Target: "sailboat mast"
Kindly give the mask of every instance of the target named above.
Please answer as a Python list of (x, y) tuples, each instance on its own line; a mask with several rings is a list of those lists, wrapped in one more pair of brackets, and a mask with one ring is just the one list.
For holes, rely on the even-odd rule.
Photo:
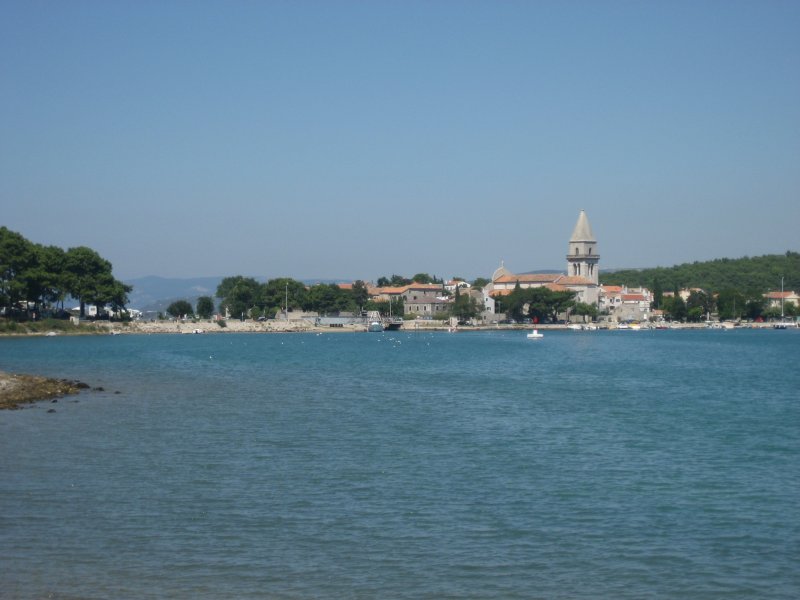
[(784, 319), (784, 278), (782, 275), (781, 280), (781, 321), (785, 320)]

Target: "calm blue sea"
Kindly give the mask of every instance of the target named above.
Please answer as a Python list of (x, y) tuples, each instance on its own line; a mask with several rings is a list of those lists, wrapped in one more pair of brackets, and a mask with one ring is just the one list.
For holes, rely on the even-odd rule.
[(0, 339), (0, 370), (82, 379), (105, 389), (0, 415), (0, 597), (69, 599), (142, 598), (654, 598), (797, 599), (800, 595), (800, 331), (546, 332), (543, 341), (527, 341), (524, 332), (336, 334), (247, 334)]

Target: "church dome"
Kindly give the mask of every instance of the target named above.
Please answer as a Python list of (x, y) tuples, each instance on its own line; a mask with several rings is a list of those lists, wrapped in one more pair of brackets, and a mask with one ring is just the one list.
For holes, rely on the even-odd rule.
[(501, 261), (500, 265), (493, 273), (491, 278), (493, 282), (503, 276), (513, 274), (509, 270), (504, 267), (504, 261)]

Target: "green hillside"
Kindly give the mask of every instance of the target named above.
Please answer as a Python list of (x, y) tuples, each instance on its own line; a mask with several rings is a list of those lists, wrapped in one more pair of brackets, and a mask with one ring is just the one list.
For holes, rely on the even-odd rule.
[(696, 287), (712, 292), (716, 292), (727, 289), (761, 292), (780, 289), (782, 276), (784, 280), (784, 289), (800, 291), (800, 253), (790, 251), (783, 255), (768, 255), (735, 259), (716, 259), (711, 261), (687, 263), (671, 267), (660, 267), (644, 269), (629, 269), (600, 273), (600, 283), (611, 285), (626, 285), (630, 287), (644, 286), (652, 289), (656, 279), (664, 290)]

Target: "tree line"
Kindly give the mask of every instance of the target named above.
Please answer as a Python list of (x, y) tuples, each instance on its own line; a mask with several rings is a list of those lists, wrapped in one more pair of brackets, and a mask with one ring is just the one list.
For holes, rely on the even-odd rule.
[(783, 316), (798, 316), (798, 307), (791, 303), (785, 303), (782, 313), (781, 308), (770, 305), (761, 292), (755, 291), (743, 292), (729, 287), (715, 294), (701, 289), (692, 289), (684, 301), (676, 289), (671, 295), (664, 295), (657, 279), (654, 288), (652, 307), (664, 311), (665, 317), (671, 320), (680, 321), (698, 322), (706, 320), (709, 315), (715, 314), (720, 320), (741, 320), (775, 319)]
[[(768, 255), (735, 259), (722, 258), (710, 261), (687, 263), (666, 268), (630, 269), (600, 273), (600, 284), (650, 288), (653, 294), (652, 308), (663, 310), (666, 317), (672, 320), (700, 322), (713, 313), (723, 320), (747, 319), (752, 320), (781, 317), (781, 308), (771, 307), (764, 297), (765, 292), (779, 290), (782, 282), (785, 290), (800, 290), (800, 253), (789, 251), (782, 255)], [(789, 302), (784, 307), (784, 315), (797, 316), (798, 308)], [(681, 289), (690, 289), (688, 297), (684, 299), (678, 294)], [(665, 290), (673, 293), (665, 295)]]
[[(186, 300), (174, 301), (167, 309), (167, 314), (173, 317), (195, 316), (205, 319), (210, 318), (215, 312), (234, 318), (246, 319), (273, 318), (288, 311), (308, 311), (320, 314), (360, 313), (366, 311), (375, 311), (384, 316), (393, 315), (398, 317), (404, 315), (404, 301), (401, 296), (385, 302), (371, 299), (367, 284), (359, 279), (350, 288), (343, 288), (336, 284), (320, 283), (308, 287), (303, 282), (290, 278), (275, 278), (261, 284), (255, 278), (239, 275), (224, 278), (218, 286), (214, 298), (206, 296), (199, 297), (195, 308)], [(457, 287), (450, 315), (463, 319), (474, 318), (482, 308), (467, 294), (462, 294)], [(414, 283), (444, 284), (441, 280), (423, 273), (408, 279), (395, 275), (379, 278), (380, 287), (400, 287)], [(443, 287), (442, 294), (449, 294)]]
[(780, 289), (781, 280), (783, 276), (785, 289), (790, 290), (800, 290), (800, 253), (789, 251), (782, 255), (769, 255), (732, 259), (724, 258), (710, 261), (687, 263), (670, 267), (660, 267), (644, 269), (628, 269), (609, 272), (600, 271), (600, 283), (607, 285), (625, 285), (629, 287), (644, 287), (654, 289), (656, 281), (669, 290), (680, 289), (699, 288), (711, 293), (718, 293), (724, 290), (736, 290), (746, 295), (761, 294), (768, 291)]
[[(370, 300), (366, 282), (356, 281), (349, 290), (335, 284), (321, 283), (308, 287), (303, 282), (290, 278), (277, 278), (261, 283), (251, 277), (237, 275), (224, 278), (219, 284), (215, 293), (217, 304), (211, 296), (200, 297), (197, 302), (196, 311), (187, 300), (174, 301), (166, 310), (173, 317), (192, 316), (209, 319), (215, 312), (215, 306), (219, 314), (241, 319), (275, 318), (277, 314), (287, 311), (312, 311), (323, 314), (353, 313), (374, 310), (388, 313), (390, 309), (387, 303), (374, 302)], [(394, 314), (402, 314), (402, 300), (393, 303)]]
[(131, 287), (114, 278), (111, 263), (102, 257), (94, 250), (85, 246), (66, 249), (34, 243), (4, 226), (0, 229), (0, 305), (5, 316), (19, 320), (51, 316), (65, 316), (64, 303), (69, 296), (80, 302), (80, 316), (85, 317), (87, 304), (96, 306), (99, 314), (104, 306), (109, 305), (116, 311), (124, 310)]

